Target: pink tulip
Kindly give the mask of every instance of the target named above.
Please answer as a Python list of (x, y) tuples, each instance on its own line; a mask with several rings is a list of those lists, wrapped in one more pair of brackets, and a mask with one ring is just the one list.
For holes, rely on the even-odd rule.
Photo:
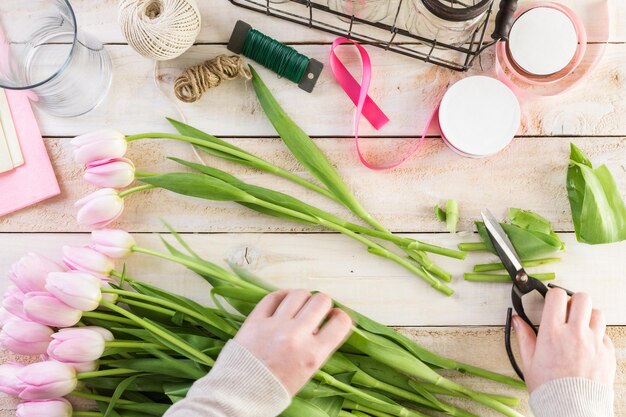
[(123, 134), (114, 130), (102, 130), (78, 136), (72, 139), (71, 143), (74, 147), (73, 155), (76, 162), (80, 164), (87, 164), (95, 161), (113, 158), (119, 158), (123, 157), (127, 149), (127, 143)]
[[(102, 300), (115, 304), (117, 302), (118, 298), (118, 294), (105, 292), (103, 293), (102, 294)], [(101, 288), (103, 288), (108, 289), (113, 288), (107, 280), (108, 279), (100, 279)]]
[(9, 320), (13, 319), (18, 318), (18, 317), (14, 315), (4, 308), (0, 306), (0, 328), (2, 328)]
[(25, 365), (18, 363), (12, 362), (0, 365), (0, 391), (7, 394), (11, 396), (17, 397), (20, 393), (22, 389), (20, 385), (20, 381), (17, 377), (18, 372), (22, 369)]
[(64, 363), (53, 361), (46, 361), (32, 364), (26, 366), (17, 372), (17, 377), (21, 383), (19, 385), (22, 390), (19, 394), (20, 399), (31, 400), (50, 399), (64, 396), (70, 394), (75, 388), (77, 384), (76, 372), (73, 367)]
[(99, 305), (101, 298), (100, 282), (98, 278), (88, 273), (73, 271), (68, 272), (53, 272), (48, 275), (46, 289), (53, 295), (61, 301), (71, 307), (83, 311), (91, 311), (96, 309)]
[(16, 417), (72, 417), (73, 409), (69, 402), (63, 398), (56, 398), (54, 399), (35, 401), (30, 401), (24, 402), (18, 405), (16, 411)]
[(48, 292), (31, 292), (26, 295), (24, 299), (24, 311), (27, 318), (38, 323), (54, 327), (70, 327), (78, 323), (82, 315), (82, 311), (71, 307), (61, 301)]
[(74, 328), (59, 332), (52, 335), (53, 340), (50, 344), (47, 351), (49, 357), (60, 362), (71, 363), (78, 363), (94, 361), (101, 357), (105, 348), (105, 339), (99, 332), (94, 330), (81, 328)]
[(24, 293), (35, 291), (43, 291), (45, 286), (45, 282), (48, 272), (63, 271), (63, 267), (43, 256), (32, 253), (29, 253), (13, 264), (9, 277), (18, 288)]
[(25, 314), (23, 310), (23, 305), (24, 295), (19, 288), (14, 285), (10, 285), (4, 293), (4, 297), (2, 303), (2, 307), (8, 312), (13, 315), (23, 319), (27, 319)]
[(51, 341), (51, 337), (54, 332), (47, 326), (31, 321), (25, 321), (18, 318), (10, 320), (4, 325), (0, 334), (0, 344), (5, 348), (17, 354), (26, 355), (38, 355), (46, 352), (48, 346)]
[(80, 225), (89, 226), (96, 229), (104, 228), (118, 218), (122, 214), (124, 207), (123, 199), (119, 197), (117, 191), (111, 188), (104, 188), (93, 193), (77, 201), (74, 205), (79, 208), (77, 216), (77, 220)]
[[(114, 340), (115, 338), (113, 334), (109, 330), (102, 327), (96, 326), (83, 326), (79, 328), (82, 329), (86, 329), (97, 332), (98, 333), (102, 336), (106, 343)], [(70, 332), (74, 330), (74, 328), (65, 328), (63, 329), (59, 329), (59, 333), (66, 332)]]
[(99, 365), (98, 361), (89, 361), (87, 362), (66, 363), (69, 365), (78, 373), (92, 372), (97, 370), (99, 369)]
[(112, 259), (92, 248), (88, 247), (76, 247), (64, 246), (62, 249), (64, 255), (63, 260), (64, 262), (70, 269), (80, 271), (86, 272), (97, 275), (108, 276), (114, 268), (114, 263)]
[(86, 181), (96, 186), (105, 188), (124, 188), (133, 182), (135, 178), (135, 168), (133, 163), (129, 159), (123, 158), (112, 158), (91, 162), (87, 166), (84, 175)]
[(92, 239), (92, 247), (99, 252), (111, 258), (118, 259), (126, 258), (132, 251), (132, 249), (136, 244), (135, 240), (129, 233), (119, 229), (103, 229), (92, 231), (91, 235)]

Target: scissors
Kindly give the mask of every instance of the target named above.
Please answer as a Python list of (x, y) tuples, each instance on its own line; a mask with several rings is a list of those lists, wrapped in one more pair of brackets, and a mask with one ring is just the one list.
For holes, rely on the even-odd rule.
[[(481, 214), (489, 237), (496, 252), (508, 273), (513, 283), (512, 288), (511, 295), (513, 307), (517, 313), (533, 330), (537, 335), (538, 331), (525, 312), (522, 300), (523, 296), (532, 292), (536, 291), (545, 298), (549, 288), (560, 288), (566, 291), (571, 297), (574, 293), (566, 289), (553, 284), (546, 285), (539, 280), (531, 276), (526, 272), (518, 255), (515, 249), (504, 230), (489, 210), (484, 210)], [(505, 345), (507, 354), (510, 362), (513, 368), (519, 377), (524, 381), (524, 376), (516, 360), (511, 347), (511, 330), (512, 308), (508, 308), (507, 313), (505, 329)]]

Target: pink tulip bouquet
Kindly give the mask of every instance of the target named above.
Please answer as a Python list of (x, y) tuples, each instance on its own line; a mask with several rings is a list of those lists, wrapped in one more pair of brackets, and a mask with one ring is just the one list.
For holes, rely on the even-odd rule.
[[(452, 275), (434, 263), (428, 253), (464, 260), (465, 252), (449, 249), (393, 234), (369, 214), (356, 198), (320, 149), (289, 117), (276, 101), (256, 72), (252, 69), (254, 88), (262, 108), (293, 155), (317, 181), (312, 181), (292, 173), (227, 142), (182, 123), (169, 120), (179, 133), (147, 133), (128, 136), (109, 130), (95, 132), (76, 137), (72, 142), (76, 162), (85, 166), (84, 179), (100, 189), (76, 202), (79, 224), (95, 228), (107, 227), (123, 213), (125, 198), (135, 193), (155, 188), (162, 188), (179, 194), (215, 201), (231, 201), (263, 214), (338, 232), (364, 245), (370, 253), (396, 263), (444, 294), (450, 295), (454, 292), (448, 285)], [(137, 171), (130, 160), (124, 158), (128, 143), (143, 139), (168, 139), (189, 143), (201, 152), (281, 177), (332, 200), (347, 209), (360, 220), (358, 224), (313, 206), (284, 193), (246, 183), (230, 174), (212, 167), (175, 158), (170, 158), (182, 166), (183, 172), (151, 173)], [(119, 190), (131, 184), (135, 179), (144, 184), (123, 190)]]
[[(16, 354), (37, 357), (40, 361), (31, 364), (7, 363), (0, 365), (0, 391), (22, 400), (15, 413), (19, 417), (139, 417), (162, 416), (171, 405), (183, 398), (193, 382), (209, 372), (222, 348), (235, 334), (256, 303), (273, 289), (266, 283), (235, 266), (228, 270), (201, 258), (172, 230), (176, 242), (165, 242), (167, 253), (139, 246), (131, 235), (121, 230), (101, 229), (93, 232), (91, 244), (83, 247), (63, 247), (63, 257), (60, 263), (37, 254), (28, 254), (14, 264), (9, 273), (12, 285), (6, 290), (2, 304), (0, 345)], [(361, 410), (372, 416), (424, 417), (423, 410), (461, 417), (475, 417), (459, 404), (466, 402), (478, 403), (511, 417), (522, 417), (511, 407), (518, 404), (517, 398), (472, 390), (448, 377), (457, 372), (520, 388), (525, 387), (521, 381), (434, 354), (406, 337), (339, 304), (351, 315), (356, 326), (349, 339), (296, 397), (283, 417), (349, 417)], [(130, 255), (152, 257), (176, 263), (189, 269), (210, 284), (214, 306), (209, 307), (131, 277), (119, 263)], [(74, 410), (68, 398), (90, 399), (93, 406), (89, 409)], [(445, 402), (448, 397), (457, 397), (456, 406)]]

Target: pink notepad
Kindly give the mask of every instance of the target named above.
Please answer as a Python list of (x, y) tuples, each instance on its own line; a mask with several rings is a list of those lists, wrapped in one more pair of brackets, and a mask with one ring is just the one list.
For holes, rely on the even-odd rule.
[(0, 174), (0, 216), (13, 212), (59, 194), (60, 190), (28, 97), (29, 92), (23, 91), (6, 90), (7, 101), (8, 101), (24, 160), (24, 164), (10, 171)]

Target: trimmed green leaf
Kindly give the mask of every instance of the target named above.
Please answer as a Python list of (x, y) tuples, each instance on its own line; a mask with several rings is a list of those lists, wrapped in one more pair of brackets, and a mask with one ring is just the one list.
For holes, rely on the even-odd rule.
[(438, 204), (434, 206), (434, 213), (438, 221), (445, 222), (446, 220), (446, 212), (447, 211), (443, 210)]
[(605, 165), (595, 168), (581, 150), (572, 143), (571, 146), (570, 163), (567, 173), (567, 189), (577, 240), (584, 243), (593, 244), (611, 243), (626, 240), (626, 205), (611, 173)]

